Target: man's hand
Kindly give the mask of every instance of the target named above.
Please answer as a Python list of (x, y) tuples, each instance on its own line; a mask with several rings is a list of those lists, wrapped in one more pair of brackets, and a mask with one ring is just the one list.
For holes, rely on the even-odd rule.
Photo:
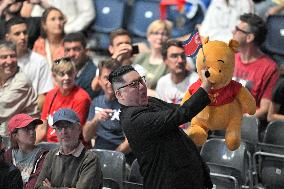
[(210, 72), (209, 74), (208, 70), (201, 70), (201, 74), (202, 78), (201, 77), (202, 82), (201, 87), (207, 92), (211, 89), (212, 85), (212, 84), (208, 79), (209, 76), (210, 78)]
[(43, 182), (43, 186), (46, 187), (51, 187), (51, 185), (50, 181), (46, 178), (45, 179)]
[(97, 107), (96, 108), (95, 110), (96, 112), (94, 119), (95, 120), (98, 122), (105, 121), (109, 119), (113, 116), (114, 111), (111, 109), (105, 109)]
[(132, 55), (132, 46), (129, 44), (121, 44), (117, 47), (119, 48), (114, 52), (113, 53), (112, 58), (118, 60), (118, 61), (122, 61), (131, 57)]

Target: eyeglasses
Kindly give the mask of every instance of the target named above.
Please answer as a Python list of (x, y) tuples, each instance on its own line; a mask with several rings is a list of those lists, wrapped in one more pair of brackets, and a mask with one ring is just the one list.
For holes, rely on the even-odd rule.
[(186, 55), (183, 53), (172, 53), (174, 54), (170, 54), (169, 57), (173, 59), (178, 59), (176, 58), (181, 57), (181, 59), (185, 60), (186, 59)]
[(160, 35), (164, 37), (168, 36), (167, 32), (151, 32), (151, 34), (156, 36)]
[(117, 90), (119, 90), (126, 87), (137, 88), (139, 87), (140, 83), (144, 86), (146, 86), (146, 80), (144, 75), (143, 77), (141, 77), (138, 79), (131, 82), (130, 83), (125, 85), (118, 88)]
[(29, 125), (25, 127), (21, 128), (19, 128), (15, 129), (13, 133), (17, 133), (19, 131), (17, 130), (21, 130), (25, 132), (34, 131), (35, 131), (35, 130), (37, 126), (38, 125), (32, 124)]
[(245, 34), (249, 34), (252, 33), (241, 29), (237, 26), (235, 26), (235, 31), (239, 31)]
[(63, 61), (70, 62), (71, 60), (71, 58), (69, 57), (65, 57), (58, 59), (54, 60), (54, 63), (58, 65), (59, 63), (60, 65), (61, 61)]
[(54, 128), (58, 131), (60, 132), (64, 129), (65, 130), (69, 130), (70, 131), (75, 127), (72, 127), (76, 124), (70, 123), (61, 123), (61, 124), (57, 126), (56, 127), (56, 124)]

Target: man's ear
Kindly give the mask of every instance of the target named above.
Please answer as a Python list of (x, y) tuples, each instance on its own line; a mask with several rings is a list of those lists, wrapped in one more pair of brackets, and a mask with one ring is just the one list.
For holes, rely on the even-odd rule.
[(5, 34), (5, 39), (6, 41), (10, 41), (10, 37), (8, 33)]
[(119, 100), (123, 99), (123, 95), (122, 94), (119, 90), (115, 90), (115, 95), (118, 100)]
[(108, 49), (111, 55), (113, 54), (113, 46), (111, 45), (109, 45)]
[(255, 38), (254, 34), (250, 33), (249, 33), (246, 38), (247, 42), (249, 43), (253, 42)]

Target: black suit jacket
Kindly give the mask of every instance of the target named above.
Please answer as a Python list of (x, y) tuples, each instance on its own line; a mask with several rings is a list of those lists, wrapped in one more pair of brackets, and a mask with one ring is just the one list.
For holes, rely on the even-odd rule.
[(167, 103), (155, 98), (149, 97), (149, 102), (147, 106), (126, 107), (122, 105), (120, 117), (120, 120), (126, 136), (133, 151), (137, 158), (140, 165), (140, 169), (141, 173), (144, 178), (144, 188), (158, 189), (184, 189), (197, 189), (212, 188), (212, 184), (209, 175), (208, 168), (202, 160), (196, 147), (190, 139), (179, 127), (179, 125), (188, 122), (210, 102), (208, 95), (201, 87), (194, 95), (181, 106)]

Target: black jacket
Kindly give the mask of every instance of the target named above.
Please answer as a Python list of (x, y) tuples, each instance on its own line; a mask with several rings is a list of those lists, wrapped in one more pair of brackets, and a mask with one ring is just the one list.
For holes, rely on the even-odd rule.
[(0, 160), (0, 188), (3, 189), (23, 189), (23, 183), (21, 175), (21, 172), (13, 165)]
[(179, 125), (188, 122), (210, 102), (208, 95), (203, 89), (199, 89), (194, 95), (181, 106), (167, 103), (149, 96), (149, 102), (147, 106), (126, 107), (122, 105), (120, 119), (122, 125), (126, 136), (133, 151), (137, 158), (140, 165), (140, 169), (141, 173), (144, 178), (144, 189), (172, 189), (176, 188), (181, 189), (197, 189), (212, 188), (212, 184), (210, 178), (208, 169), (205, 163), (203, 162), (195, 145), (179, 127)]

